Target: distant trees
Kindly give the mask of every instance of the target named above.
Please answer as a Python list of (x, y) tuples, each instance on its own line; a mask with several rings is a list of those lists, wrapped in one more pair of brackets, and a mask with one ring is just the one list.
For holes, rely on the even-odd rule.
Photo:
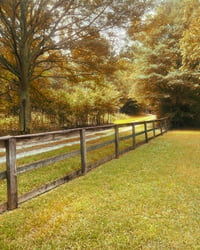
[[(42, 77), (50, 77), (47, 72), (50, 70), (56, 72), (58, 67), (63, 70), (62, 78), (68, 78), (75, 75), (73, 70), (69, 66), (65, 59), (71, 57), (71, 51), (79, 47), (81, 40), (91, 35), (91, 30), (100, 31), (121, 24), (127, 25), (129, 21), (129, 16), (139, 16), (143, 14), (149, 1), (129, 0), (122, 1), (102, 0), (72, 0), (68, 1), (62, 0), (0, 0), (0, 60), (1, 80), (13, 85), (16, 90), (15, 94), (19, 96), (20, 120), (20, 127), (22, 132), (26, 133), (30, 132), (31, 126), (31, 92), (39, 91), (39, 87), (35, 87), (35, 82), (39, 81)], [(8, 73), (9, 77), (3, 77)]]
[(183, 37), (180, 42), (181, 50), (183, 58), (183, 65), (184, 69), (189, 69), (195, 71), (200, 71), (200, 4), (199, 0), (192, 0), (190, 1), (186, 1), (184, 8), (184, 19), (186, 28), (183, 33)]
[[(166, 115), (170, 116), (174, 126), (200, 124), (200, 94), (200, 78), (197, 72), (199, 60), (199, 22), (197, 22), (198, 17), (196, 8), (192, 5), (194, 13), (191, 16), (190, 21), (188, 18), (184, 19), (188, 3), (191, 7), (191, 1), (173, 1), (169, 0), (160, 5), (154, 14), (141, 21), (140, 29), (137, 34), (133, 34), (134, 38), (137, 42), (134, 48), (134, 58), (135, 56), (134, 67), (133, 85), (132, 94), (137, 100), (144, 103), (161, 116)], [(197, 5), (199, 11), (199, 1), (193, 1), (193, 4)]]
[(130, 98), (129, 98), (124, 105), (120, 108), (120, 112), (123, 113), (127, 114), (128, 115), (135, 115), (139, 113), (140, 111), (141, 113), (141, 107), (136, 100), (134, 100)]

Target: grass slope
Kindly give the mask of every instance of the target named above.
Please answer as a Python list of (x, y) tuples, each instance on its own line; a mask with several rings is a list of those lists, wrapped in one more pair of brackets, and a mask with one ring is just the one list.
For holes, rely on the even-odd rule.
[(21, 205), (19, 209), (0, 215), (0, 249), (83, 249), (180, 249), (200, 249), (200, 170), (200, 131), (172, 131), (129, 153), (100, 167), (84, 176), (58, 188), (46, 194)]

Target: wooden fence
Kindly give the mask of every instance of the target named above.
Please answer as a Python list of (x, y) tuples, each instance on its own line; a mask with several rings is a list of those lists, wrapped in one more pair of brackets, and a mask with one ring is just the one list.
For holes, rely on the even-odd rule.
[[(120, 125), (107, 125), (95, 127), (82, 128), (36, 134), (28, 135), (0, 137), (0, 148), (5, 148), (5, 170), (0, 172), (0, 182), (4, 180), (7, 184), (7, 192), (6, 190), (7, 201), (0, 204), (0, 213), (17, 208), (18, 205), (32, 198), (42, 194), (67, 182), (75, 178), (85, 174), (92, 169), (106, 162), (118, 157), (124, 153), (134, 149), (140, 145), (149, 141), (157, 136), (161, 135), (167, 131), (169, 127), (169, 123), (168, 118), (158, 119), (149, 121), (129, 123)], [(50, 138), (55, 138), (56, 136), (65, 137), (70, 135), (76, 135), (79, 144), (78, 149), (72, 150), (72, 151), (34, 162), (21, 166), (17, 166), (17, 156), (16, 145), (20, 146), (27, 143), (28, 140), (36, 140), (43, 141)], [(73, 172), (69, 173), (61, 178), (57, 179), (19, 196), (18, 191), (18, 177), (22, 174), (54, 163), (68, 159), (75, 156), (80, 156), (80, 167)], [(87, 133), (97, 131), (104, 132), (109, 130), (113, 132), (113, 137), (112, 141), (108, 136), (108, 140), (100, 141), (101, 142), (90, 146), (88, 144)], [(87, 160), (88, 153), (95, 150), (99, 150), (109, 145), (113, 145), (114, 149), (113, 153), (96, 161), (89, 164)], [(132, 144), (120, 150), (120, 144), (127, 140), (131, 141)], [(129, 130), (130, 134), (124, 133), (124, 128)], [(139, 135), (141, 139), (137, 141)]]

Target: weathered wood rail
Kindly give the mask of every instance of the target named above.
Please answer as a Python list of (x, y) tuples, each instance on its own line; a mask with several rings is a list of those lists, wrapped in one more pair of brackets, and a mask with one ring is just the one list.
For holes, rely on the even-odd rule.
[[(124, 153), (134, 149), (144, 143), (148, 143), (148, 141), (166, 132), (169, 127), (169, 122), (168, 118), (163, 118), (154, 120), (130, 123), (119, 125), (107, 125), (95, 127), (90, 127), (43, 133), (17, 136), (12, 136), (0, 137), (0, 147), (5, 147), (6, 153), (6, 166), (5, 171), (0, 172), (0, 182), (6, 179), (7, 187), (7, 201), (0, 204), (0, 213), (17, 208), (18, 205), (32, 198), (42, 194), (67, 182), (86, 173), (96, 167), (119, 156)], [(78, 134), (79, 145), (80, 148), (75, 150), (45, 159), (41, 160), (21, 166), (17, 166), (17, 161), (16, 144), (20, 145), (36, 138), (42, 141), (45, 138), (52, 138), (59, 136), (67, 137), (70, 134)], [(37, 169), (54, 163), (60, 161), (73, 157), (76, 156), (80, 156), (81, 167), (73, 172), (51, 182), (41, 186), (20, 196), (18, 194), (18, 176), (23, 173)], [(101, 131), (112, 130), (114, 139), (101, 142), (87, 147), (87, 141), (86, 132), (91, 131), (96, 131), (99, 130)], [(98, 150), (109, 145), (114, 145), (115, 149), (113, 153), (101, 159), (89, 164), (87, 160), (88, 153), (94, 150)], [(129, 139), (133, 143), (123, 149), (120, 149), (120, 143)], [(128, 128), (131, 133), (127, 135), (122, 132), (123, 128)], [(143, 139), (137, 142), (137, 137), (144, 135)]]

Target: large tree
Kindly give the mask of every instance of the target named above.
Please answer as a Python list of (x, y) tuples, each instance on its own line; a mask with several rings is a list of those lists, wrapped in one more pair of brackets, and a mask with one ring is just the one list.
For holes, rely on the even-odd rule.
[(0, 0), (0, 66), (2, 70), (9, 71), (12, 75), (12, 83), (18, 86), (20, 103), (20, 123), (21, 131), (28, 133), (31, 127), (31, 112), (30, 91), (32, 87), (32, 83), (44, 75), (46, 71), (56, 66), (55, 62), (62, 60), (60, 56), (70, 54), (70, 50), (75, 47), (77, 42), (82, 38), (88, 36), (92, 27), (99, 31), (124, 23), (126, 26), (129, 21), (128, 17), (142, 15), (144, 12), (147, 1), (133, 0), (116, 1), (110, 0), (15, 0)]

